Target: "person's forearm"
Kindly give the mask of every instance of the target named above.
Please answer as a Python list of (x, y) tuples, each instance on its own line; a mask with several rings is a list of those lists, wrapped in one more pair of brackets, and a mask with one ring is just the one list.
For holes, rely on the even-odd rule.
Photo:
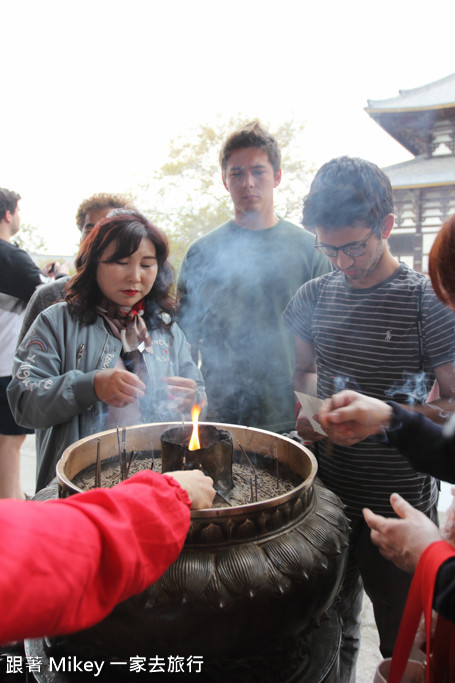
[[(300, 436), (306, 441), (310, 441), (314, 442), (324, 438), (320, 433), (315, 431), (300, 403), (296, 395), (296, 403), (295, 412), (296, 424), (295, 428)], [(295, 369), (293, 383), (295, 391), (312, 396), (317, 396), (317, 373)]]
[(417, 471), (428, 473), (440, 479), (455, 483), (455, 438), (446, 436), (441, 427), (427, 418), (421, 412), (413, 412), (391, 401), (387, 403), (392, 406), (393, 412), (392, 419), (387, 429), (387, 437), (390, 443), (396, 447), (410, 462)]
[(294, 390), (314, 396), (318, 395), (317, 394), (317, 375), (315, 372), (311, 372), (304, 370), (296, 368), (294, 372), (293, 379), (293, 386)]
[(4, 617), (0, 622), (0, 643), (24, 638), (67, 633), (89, 627), (105, 617), (116, 604), (141, 591), (157, 580), (176, 559), (182, 548), (189, 528), (191, 503), (186, 493), (172, 478), (144, 470), (111, 490), (98, 489), (74, 496), (64, 501), (28, 502), (8, 500), (0, 501), (0, 522), (2, 545), (0, 581), (0, 596)]
[(7, 393), (12, 413), (16, 422), (21, 425), (33, 429), (45, 429), (66, 421), (86, 410), (96, 403), (97, 398), (94, 388), (94, 378), (96, 371), (84, 373), (77, 370), (71, 370), (61, 375), (49, 373), (48, 369), (38, 368), (27, 361), (18, 362), (16, 355), (11, 383), (8, 387)]
[(413, 406), (402, 404), (402, 407), (413, 412), (420, 413), (436, 424), (444, 424), (450, 416), (455, 410), (455, 403), (453, 397), (441, 397), (431, 402), (421, 405), (417, 404)]

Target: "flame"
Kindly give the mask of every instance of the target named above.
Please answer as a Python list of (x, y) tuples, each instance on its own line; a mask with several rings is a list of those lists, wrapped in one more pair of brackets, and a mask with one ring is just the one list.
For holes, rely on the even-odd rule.
[(198, 431), (198, 419), (202, 409), (202, 406), (198, 404), (194, 404), (191, 411), (191, 416), (193, 424), (193, 429), (191, 437), (188, 448), (191, 451), (197, 450), (201, 448), (200, 443)]

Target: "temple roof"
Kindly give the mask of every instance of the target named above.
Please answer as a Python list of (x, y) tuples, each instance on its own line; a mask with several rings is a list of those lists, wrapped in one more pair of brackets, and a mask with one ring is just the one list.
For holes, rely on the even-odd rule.
[(447, 126), (455, 119), (455, 73), (429, 84), (409, 90), (400, 90), (398, 96), (385, 100), (368, 100), (368, 106), (365, 110), (381, 127), (415, 156), (431, 152), (432, 135), (436, 127)]
[(439, 80), (420, 87), (408, 90), (399, 90), (399, 95), (395, 97), (384, 100), (368, 100), (368, 106), (366, 110), (370, 115), (377, 114), (384, 112), (413, 111), (419, 110), (438, 109), (442, 107), (455, 107), (455, 73)]
[(383, 169), (389, 176), (393, 189), (437, 186), (446, 185), (455, 185), (455, 161), (453, 156), (437, 156), (429, 158), (423, 155), (402, 163), (387, 167)]

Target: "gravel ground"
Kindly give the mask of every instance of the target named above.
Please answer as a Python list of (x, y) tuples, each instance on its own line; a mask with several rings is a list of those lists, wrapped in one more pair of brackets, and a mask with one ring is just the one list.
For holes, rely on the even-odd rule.
[(377, 630), (375, 625), (372, 605), (365, 593), (363, 602), (362, 617), (361, 640), (361, 646), (357, 668), (357, 673), (356, 678), (359, 683), (367, 683), (373, 680), (375, 670), (377, 665), (382, 658), (379, 649), (379, 640)]

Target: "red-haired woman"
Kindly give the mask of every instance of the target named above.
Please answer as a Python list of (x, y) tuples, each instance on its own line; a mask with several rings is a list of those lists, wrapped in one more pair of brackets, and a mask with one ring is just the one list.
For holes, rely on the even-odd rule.
[(202, 377), (192, 358), (184, 335), (174, 320), (175, 300), (171, 295), (173, 272), (168, 260), (168, 244), (165, 236), (140, 213), (129, 210), (118, 210), (101, 220), (82, 244), (76, 260), (76, 274), (70, 282), (65, 301), (48, 308), (39, 315), (17, 350), (8, 396), (13, 414), (18, 422), (36, 430), (38, 467), (37, 490), (47, 485), (54, 476), (55, 465), (65, 448), (76, 440), (103, 429), (130, 424), (179, 420), (189, 414), (192, 404), (206, 402)]

